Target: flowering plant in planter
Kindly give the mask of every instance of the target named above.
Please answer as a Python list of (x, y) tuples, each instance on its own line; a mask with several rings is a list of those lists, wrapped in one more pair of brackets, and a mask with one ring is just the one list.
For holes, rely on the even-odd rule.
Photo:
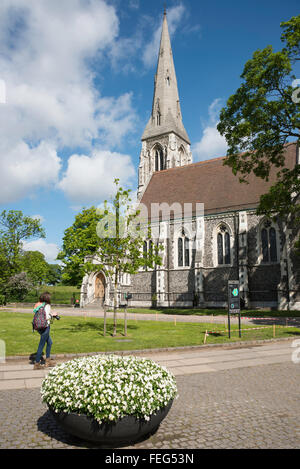
[(114, 422), (125, 416), (132, 415), (149, 421), (151, 416), (164, 407), (177, 396), (177, 388), (174, 376), (165, 368), (148, 359), (139, 358), (131, 356), (123, 357), (112, 355), (102, 355), (75, 359), (59, 365), (52, 369), (44, 380), (41, 387), (42, 400), (57, 413), (61, 412), (83, 414), (92, 417), (100, 424), (104, 422)]

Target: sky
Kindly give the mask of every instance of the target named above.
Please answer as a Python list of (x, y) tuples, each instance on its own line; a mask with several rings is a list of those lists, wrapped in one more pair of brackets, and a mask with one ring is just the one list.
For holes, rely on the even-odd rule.
[(118, 177), (122, 186), (136, 192), (141, 137), (151, 113), (154, 81), (163, 15), (164, 2), (166, 6), (184, 125), (190, 138), (194, 162), (226, 155), (226, 143), (216, 130), (220, 110), (241, 84), (240, 76), (246, 62), (256, 50), (271, 44), (276, 51), (282, 48), (280, 23), (299, 14), (298, 1), (290, 0), (226, 0), (166, 0), (0, 0), (0, 210), (22, 210), (24, 214), (40, 219), (46, 232), (46, 239), (26, 241), (23, 249), (43, 251), (48, 262), (55, 263), (56, 256), (61, 247), (64, 232), (74, 221), (75, 217), (84, 207), (97, 206), (113, 195), (113, 180)]

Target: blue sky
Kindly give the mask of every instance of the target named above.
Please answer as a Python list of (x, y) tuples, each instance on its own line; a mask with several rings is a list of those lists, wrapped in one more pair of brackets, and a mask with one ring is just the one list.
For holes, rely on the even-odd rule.
[[(0, 82), (5, 84), (5, 103), (0, 103), (0, 210), (8, 209), (22, 210), (25, 214), (40, 217), (46, 230), (46, 240), (39, 240), (26, 244), (26, 249), (40, 249), (52, 263), (61, 244), (64, 230), (73, 223), (75, 216), (81, 208), (99, 204), (112, 194), (113, 178), (119, 177), (123, 186), (136, 190), (138, 161), (141, 148), (140, 139), (151, 112), (153, 87), (164, 2), (158, 0), (34, 0), (0, 0)], [(299, 13), (298, 2), (293, 0), (229, 1), (168, 0), (166, 4), (184, 124), (191, 140), (194, 161), (226, 155), (226, 144), (216, 131), (218, 113), (228, 98), (238, 88), (243, 67), (254, 51), (270, 44), (277, 50), (281, 48), (280, 36), (281, 32), (280, 23)]]

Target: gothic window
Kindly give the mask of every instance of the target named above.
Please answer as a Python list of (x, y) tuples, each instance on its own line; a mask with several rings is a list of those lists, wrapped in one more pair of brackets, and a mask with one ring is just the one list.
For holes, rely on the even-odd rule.
[(184, 158), (185, 160), (184, 155), (185, 157), (184, 149), (181, 147), (179, 150), (179, 164), (180, 166), (184, 165)]
[(177, 261), (178, 267), (184, 267), (182, 266), (189, 267), (190, 265), (190, 241), (188, 237), (184, 235), (184, 231), (181, 237), (178, 238), (177, 245)]
[(165, 169), (164, 160), (164, 156), (162, 150), (160, 153), (160, 170), (161, 170)]
[(160, 148), (155, 150), (155, 171), (158, 171), (166, 169), (165, 166), (165, 160), (163, 152), (164, 151)]
[(277, 248), (276, 231), (269, 221), (266, 221), (261, 231), (261, 242), (262, 262), (270, 262), (274, 263), (277, 262)]
[(149, 253), (151, 257), (153, 254), (153, 243), (151, 239), (149, 242)]
[(217, 235), (217, 247), (218, 265), (229, 265), (231, 262), (230, 240), (230, 235), (228, 230), (226, 226), (222, 225), (219, 229), (219, 231)]
[(217, 239), (218, 257), (218, 265), (224, 264), (223, 263), (223, 237), (221, 233), (218, 233)]
[(147, 241), (144, 241), (143, 246), (143, 257), (145, 262), (144, 267), (145, 271), (147, 268), (146, 262), (147, 260), (147, 254), (148, 250)]
[[(146, 260), (147, 260), (148, 255), (152, 256), (153, 252), (153, 241), (151, 240), (145, 240), (143, 244), (143, 256), (145, 260), (144, 270), (147, 270)], [(150, 267), (153, 268), (153, 267), (154, 266)]]
[(183, 242), (182, 238), (178, 238), (178, 267), (182, 267), (183, 265)]
[(155, 171), (158, 171), (159, 169), (159, 157), (158, 150), (156, 150), (155, 155)]
[(190, 264), (190, 245), (189, 240), (186, 236), (185, 239), (185, 255), (184, 253), (185, 266), (189, 266)]

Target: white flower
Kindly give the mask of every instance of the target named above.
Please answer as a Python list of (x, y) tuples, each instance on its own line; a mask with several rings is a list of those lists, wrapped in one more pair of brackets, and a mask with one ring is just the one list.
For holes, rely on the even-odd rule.
[(116, 420), (121, 416), (132, 414), (149, 420), (151, 415), (177, 396), (177, 390), (174, 376), (164, 367), (160, 366), (151, 360), (134, 357), (119, 357), (114, 355), (79, 358), (57, 366), (49, 372), (42, 385), (41, 392), (43, 401), (51, 405), (57, 410), (65, 409), (69, 411), (79, 411), (93, 416), (99, 422)]

